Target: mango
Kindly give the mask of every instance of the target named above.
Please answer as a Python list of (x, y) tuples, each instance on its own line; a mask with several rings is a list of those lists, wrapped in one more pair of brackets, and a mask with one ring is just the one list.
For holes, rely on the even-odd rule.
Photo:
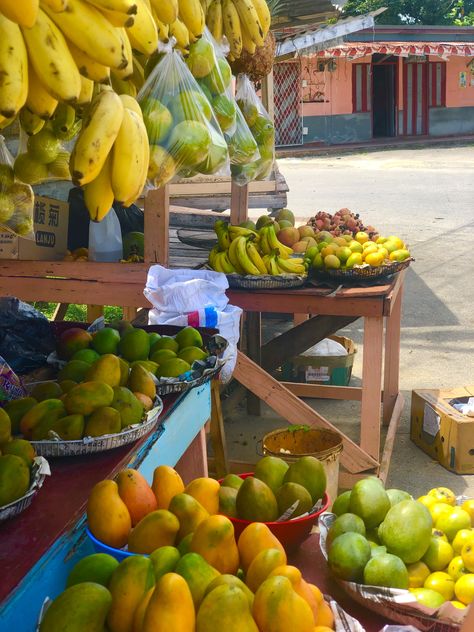
[(204, 509), (200, 503), (191, 496), (185, 493), (179, 493), (172, 498), (169, 504), (169, 511), (175, 514), (179, 521), (178, 542), (191, 532), (195, 532), (198, 525), (209, 516), (208, 512)]
[(41, 402), (30, 408), (26, 414), (22, 418), (20, 422), (20, 430), (26, 439), (31, 439), (32, 435), (33, 429), (44, 420), (53, 420), (64, 416), (66, 411), (63, 402), (58, 399), (49, 399)]
[(68, 588), (56, 598), (47, 610), (39, 628), (39, 632), (85, 632), (103, 632), (108, 612), (112, 602), (112, 597), (108, 589), (98, 583), (85, 582), (74, 585)]
[(113, 389), (108, 384), (92, 381), (79, 384), (68, 392), (64, 402), (66, 409), (69, 414), (81, 414), (85, 416), (89, 415), (98, 408), (110, 406), (113, 400), (114, 394)]
[(103, 553), (94, 553), (78, 561), (69, 573), (66, 584), (66, 588), (84, 582), (93, 582), (107, 587), (110, 581), (112, 575), (119, 565), (119, 563), (113, 556)]
[(130, 366), (128, 362), (124, 359), (123, 358), (119, 358), (121, 376), (119, 386), (126, 386), (128, 379), (130, 370)]
[(271, 489), (262, 481), (253, 477), (247, 477), (244, 481), (237, 494), (236, 501), (237, 514), (239, 518), (252, 521), (261, 522), (268, 522), (275, 521), (278, 517), (278, 510), (276, 498)]
[(193, 327), (187, 326), (182, 329), (176, 334), (175, 339), (179, 346), (179, 350), (190, 346), (197, 347), (203, 347), (203, 340), (201, 335), (199, 331)]
[(142, 632), (142, 630), (145, 613), (152, 595), (155, 589), (154, 585), (153, 587), (148, 590), (138, 606), (135, 611), (133, 622), (132, 632)]
[(30, 482), (30, 471), (23, 458), (10, 454), (0, 456), (0, 507), (8, 504), (20, 498), (25, 495), (29, 488)]
[(198, 612), (196, 623), (196, 632), (212, 632), (216, 630), (232, 630), (236, 632), (260, 632), (252, 616), (247, 598), (243, 591), (238, 586), (226, 585), (220, 585), (210, 592), (204, 599)]
[(279, 576), (273, 576), (264, 581), (255, 594), (253, 609), (253, 616), (260, 632), (286, 632), (292, 629), (298, 630), (298, 632), (313, 632), (315, 625), (313, 613), (308, 603), (294, 591), (291, 582), (287, 577)]
[(240, 559), (240, 564), (245, 573), (247, 572), (250, 565), (254, 558), (263, 550), (269, 548), (276, 548), (284, 552), (284, 549), (281, 543), (265, 524), (261, 523), (250, 523), (242, 532), (238, 540), (238, 547)]
[(6, 403), (3, 409), (9, 416), (11, 424), (11, 434), (15, 435), (20, 433), (20, 422), (29, 410), (38, 403), (37, 400), (32, 397), (28, 397), (15, 400), (11, 400)]
[(175, 573), (166, 573), (158, 582), (148, 604), (143, 621), (142, 632), (184, 632), (189, 632), (195, 629), (195, 611), (191, 593), (186, 581), (179, 575)]
[(279, 549), (273, 548), (265, 549), (256, 556), (250, 565), (245, 578), (245, 583), (254, 594), (259, 587), (268, 577), (275, 568), (286, 565), (287, 561), (286, 554)]
[(174, 514), (167, 510), (157, 510), (150, 513), (143, 518), (129, 534), (128, 543), (128, 549), (132, 552), (145, 554), (149, 554), (161, 546), (167, 546), (174, 545), (177, 533), (180, 527), (178, 520)]
[(78, 384), (78, 383), (72, 380), (63, 380), (59, 382), (59, 385), (62, 391), (63, 395), (69, 392), (72, 388)]
[(191, 544), (194, 534), (195, 533), (191, 532), (182, 539), (180, 541), (177, 548), (181, 556), (183, 556), (191, 552)]
[(60, 386), (57, 382), (50, 381), (38, 383), (34, 386), (31, 392), (31, 397), (35, 399), (39, 402), (46, 399), (50, 399), (59, 398), (63, 392)]
[(226, 475), (221, 484), (222, 487), (229, 487), (233, 488), (237, 490), (240, 488), (243, 483), (244, 479), (243, 480), (240, 476), (231, 473)]
[(89, 347), (92, 341), (92, 335), (84, 329), (72, 327), (61, 333), (58, 340), (57, 349), (58, 354), (61, 359), (68, 360), (78, 351)]
[(150, 349), (150, 340), (148, 334), (142, 329), (134, 328), (125, 333), (120, 340), (118, 347), (120, 355), (124, 357), (127, 361), (132, 362), (136, 360), (145, 360), (148, 358)]
[(244, 593), (247, 599), (250, 608), (252, 608), (254, 599), (254, 595), (252, 592), (244, 583), (240, 578), (234, 575), (228, 574), (223, 574), (217, 576), (207, 587), (205, 592), (205, 596), (213, 590), (219, 586), (223, 585), (234, 586), (240, 588)]
[(349, 505), (349, 512), (358, 515), (364, 522), (367, 529), (371, 529), (378, 526), (382, 522), (391, 506), (389, 498), (383, 486), (377, 478), (367, 478), (357, 481), (352, 490)]
[(131, 556), (122, 561), (111, 577), (109, 585), (109, 590), (112, 596), (112, 603), (107, 616), (107, 626), (110, 632), (131, 632), (132, 630), (135, 612), (145, 595), (155, 582), (154, 577), (153, 566), (149, 558), (142, 556)]
[(325, 471), (321, 462), (313, 456), (306, 456), (300, 458), (295, 462), (290, 465), (283, 479), (283, 483), (291, 482), (301, 484), (310, 494), (314, 504), (322, 497), (326, 489), (327, 484)]
[(179, 561), (174, 571), (185, 579), (191, 592), (195, 608), (198, 609), (208, 586), (215, 578), (219, 576), (219, 572), (206, 562), (202, 556), (196, 553), (191, 552), (184, 555)]
[(87, 504), (87, 514), (88, 526), (92, 534), (98, 539), (106, 544), (115, 548), (121, 548), (127, 543), (129, 534), (131, 529), (131, 519), (127, 507), (120, 497), (117, 484), (111, 480), (103, 480), (94, 486), (89, 496)]
[(167, 545), (168, 546), (163, 546), (157, 549), (150, 554), (150, 559), (153, 565), (155, 577), (155, 583), (165, 574), (174, 571), (178, 562), (179, 562), (181, 556), (177, 548), (173, 546)]
[(207, 477), (201, 477), (193, 480), (187, 485), (184, 491), (195, 498), (207, 510), (210, 515), (217, 514), (219, 510), (219, 496), (220, 484), (214, 479)]
[[(159, 349), (152, 352), (150, 356), (150, 360), (159, 365), (168, 359), (177, 357), (175, 352), (170, 349)], [(156, 375), (156, 370), (155, 373)]]
[(0, 408), (0, 446), (10, 441), (12, 432), (11, 431), (11, 421), (8, 414), (4, 409)]
[(289, 465), (282, 458), (270, 456), (265, 456), (257, 462), (254, 472), (254, 477), (262, 481), (268, 485), (275, 495), (277, 491), (282, 485), (284, 477), (289, 467)]
[(32, 436), (33, 440), (45, 440), (50, 438), (50, 431), (55, 432), (62, 440), (79, 440), (84, 436), (85, 422), (83, 415), (71, 415), (62, 417), (59, 419), (45, 419), (33, 429)]
[(133, 362), (130, 365), (132, 369), (134, 365), (139, 365), (141, 366), (154, 375), (155, 374), (157, 369), (158, 369), (158, 363), (155, 362), (150, 360), (137, 360)]
[(207, 358), (208, 354), (204, 351), (197, 347), (191, 346), (182, 349), (178, 353), (178, 357), (186, 362), (190, 365), (192, 365), (194, 361), (199, 360), (203, 360)]
[(235, 574), (239, 567), (239, 554), (234, 535), (234, 528), (232, 523), (226, 516), (218, 515), (213, 515), (200, 522), (194, 531), (194, 535), (191, 544), (191, 550), (199, 554), (213, 567), (221, 573), (231, 574)]
[(151, 332), (149, 333), (148, 333), (150, 345), (150, 351), (151, 353), (151, 349), (154, 343), (161, 338), (161, 335), (159, 333), (155, 332)]
[(119, 412), (110, 406), (106, 406), (97, 409), (91, 414), (86, 423), (84, 431), (84, 436), (97, 437), (105, 435), (120, 433), (121, 429), (121, 418)]
[(132, 393), (142, 405), (145, 412), (146, 412), (150, 411), (153, 407), (154, 404), (152, 399), (146, 395), (142, 393), (136, 391)]
[(221, 487), (219, 491), (219, 513), (232, 517), (237, 517), (236, 500), (238, 490), (234, 488), (230, 487)]
[(89, 367), (85, 374), (85, 381), (95, 381), (104, 383), (114, 387), (118, 386), (120, 384), (121, 376), (121, 371), (119, 358), (112, 354), (104, 354)]
[(179, 345), (176, 340), (172, 337), (164, 335), (158, 340), (154, 343), (151, 349), (151, 355), (154, 355), (158, 351), (166, 349), (167, 350), (171, 350), (176, 355), (179, 350)]
[(280, 517), (284, 514), (297, 502), (299, 503), (289, 516), (288, 519), (297, 517), (305, 513), (310, 511), (313, 506), (312, 498), (309, 492), (301, 485), (297, 483), (287, 482), (282, 485), (277, 491), (275, 495), (278, 506), (278, 513)]
[(350, 532), (342, 534), (335, 538), (328, 553), (328, 566), (336, 577), (348, 581), (361, 582), (363, 577), (363, 572), (364, 568), (371, 556), (371, 548), (369, 543), (364, 536), (358, 533)]
[(3, 455), (11, 454), (22, 458), (25, 462), (28, 468), (31, 468), (34, 459), (36, 455), (35, 449), (29, 441), (22, 439), (13, 439), (9, 442), (1, 446)]
[(407, 564), (419, 561), (427, 551), (431, 540), (432, 519), (429, 510), (420, 502), (413, 500), (404, 500), (391, 507), (379, 528), (379, 536), (382, 544), (386, 546), (388, 552), (399, 557)]
[(168, 509), (171, 500), (175, 495), (183, 492), (185, 487), (183, 482), (178, 472), (172, 467), (166, 465), (162, 465), (155, 468), (153, 476), (152, 489), (156, 497), (158, 509)]
[(178, 377), (189, 371), (191, 368), (190, 364), (184, 360), (179, 358), (171, 358), (166, 360), (160, 364), (156, 372), (156, 377)]
[(62, 381), (65, 380), (72, 380), (78, 383), (84, 381), (86, 375), (88, 371), (90, 366), (88, 363), (78, 360), (71, 360), (58, 372), (58, 380)]
[(308, 603), (312, 611), (315, 623), (317, 625), (318, 607), (321, 602), (319, 595), (316, 595), (311, 587), (303, 578), (300, 570), (294, 566), (286, 565), (287, 564), (275, 568), (270, 572), (269, 577), (280, 576), (288, 578), (292, 585), (294, 591)]
[(105, 327), (97, 331), (93, 335), (91, 345), (92, 349), (96, 351), (99, 355), (108, 354), (115, 354), (117, 351), (120, 338), (120, 333), (116, 330), (110, 327)]
[(72, 356), (71, 360), (80, 360), (87, 363), (87, 364), (91, 365), (101, 356), (94, 350), (89, 348), (87, 349), (82, 349), (78, 351)]
[(141, 473), (132, 468), (128, 468), (119, 472), (115, 479), (117, 483), (119, 495), (126, 505), (131, 517), (132, 527), (136, 525), (148, 514), (157, 508), (156, 499), (152, 490)]
[(117, 386), (113, 389), (114, 395), (111, 406), (119, 412), (121, 420), (121, 428), (123, 429), (129, 426), (140, 423), (143, 417), (144, 409), (143, 405), (129, 389), (123, 386)]
[(156, 397), (156, 386), (151, 373), (139, 365), (136, 365), (131, 368), (127, 384), (128, 388), (132, 391), (137, 391), (142, 393), (154, 400)]

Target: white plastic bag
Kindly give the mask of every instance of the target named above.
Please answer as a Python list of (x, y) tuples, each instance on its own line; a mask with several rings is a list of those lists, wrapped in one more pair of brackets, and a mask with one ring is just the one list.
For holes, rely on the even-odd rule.
[(111, 209), (101, 222), (97, 222), (91, 221), (89, 225), (89, 260), (99, 262), (119, 262), (123, 257), (123, 250), (121, 230), (119, 221), (114, 209)]
[(333, 357), (347, 356), (348, 353), (344, 346), (338, 342), (332, 339), (326, 338), (321, 341), (309, 349), (302, 353), (303, 356), (312, 357), (316, 357), (335, 356)]

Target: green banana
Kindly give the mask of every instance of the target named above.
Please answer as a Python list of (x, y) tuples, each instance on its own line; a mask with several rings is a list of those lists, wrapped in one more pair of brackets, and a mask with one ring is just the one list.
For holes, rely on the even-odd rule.
[(257, 268), (261, 274), (267, 274), (266, 266), (253, 242), (249, 239), (247, 240), (246, 249), (248, 254), (251, 261)]
[(230, 245), (230, 239), (228, 227), (227, 223), (221, 220), (217, 220), (214, 225), (214, 230), (217, 236), (218, 240), (219, 250), (224, 251), (228, 249)]
[(281, 274), (281, 272), (279, 268), (278, 267), (276, 260), (276, 255), (271, 255), (269, 260), (270, 270), (270, 274), (276, 276)]
[(268, 255), (270, 254), (272, 249), (271, 249), (269, 244), (268, 241), (268, 227), (263, 227), (260, 231), (260, 244), (259, 242), (260, 249), (262, 253)]
[(236, 251), (239, 262), (241, 266), (244, 270), (245, 274), (254, 275), (260, 275), (261, 273), (255, 264), (251, 260), (247, 251), (247, 240), (244, 236), (237, 237)]
[(76, 113), (73, 107), (65, 103), (59, 103), (55, 111), (51, 124), (52, 129), (55, 134), (67, 135), (75, 124), (76, 118)]
[(29, 135), (33, 135), (39, 132), (43, 127), (45, 123), (45, 119), (42, 119), (25, 107), (20, 110), (19, 121), (22, 129)]

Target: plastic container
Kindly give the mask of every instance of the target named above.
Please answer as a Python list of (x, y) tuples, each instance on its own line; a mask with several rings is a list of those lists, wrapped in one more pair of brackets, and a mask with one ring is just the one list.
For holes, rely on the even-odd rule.
[(91, 221), (89, 225), (89, 260), (97, 262), (119, 262), (123, 257), (123, 249), (121, 229), (119, 221), (114, 209), (112, 208), (101, 222), (97, 222)]
[[(313, 526), (317, 521), (319, 516), (329, 507), (330, 499), (326, 491), (322, 499), (322, 507), (317, 511), (309, 515), (291, 520), (285, 521), (265, 522), (270, 531), (275, 535), (287, 551), (296, 549), (310, 534)], [(254, 521), (247, 520), (231, 517), (229, 517), (234, 527), (236, 541), (245, 528)], [(248, 477), (253, 476), (253, 472), (239, 474), (240, 478), (244, 479)], [(223, 478), (218, 481), (222, 483)]]
[(343, 445), (341, 435), (329, 429), (325, 429), (293, 426), (289, 428), (274, 431), (264, 436), (262, 442), (263, 455), (276, 456), (291, 464), (304, 456), (312, 456), (320, 460), (325, 470), (327, 481), (326, 490), (330, 498), (336, 499), (338, 491), (339, 463)]
[(129, 557), (136, 555), (143, 555), (147, 557), (149, 555), (143, 554), (133, 553), (126, 550), (114, 548), (107, 545), (96, 538), (91, 532), (87, 526), (86, 529), (86, 533), (92, 543), (95, 552), (100, 553), (105, 553), (110, 555), (120, 562)]

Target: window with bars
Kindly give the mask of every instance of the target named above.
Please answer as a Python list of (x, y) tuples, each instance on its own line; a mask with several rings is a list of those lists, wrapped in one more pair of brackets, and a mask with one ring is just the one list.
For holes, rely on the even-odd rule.
[(352, 66), (353, 110), (354, 113), (365, 113), (371, 111), (371, 64), (367, 63), (359, 63)]
[(446, 106), (446, 62), (429, 62), (429, 107), (433, 108)]

